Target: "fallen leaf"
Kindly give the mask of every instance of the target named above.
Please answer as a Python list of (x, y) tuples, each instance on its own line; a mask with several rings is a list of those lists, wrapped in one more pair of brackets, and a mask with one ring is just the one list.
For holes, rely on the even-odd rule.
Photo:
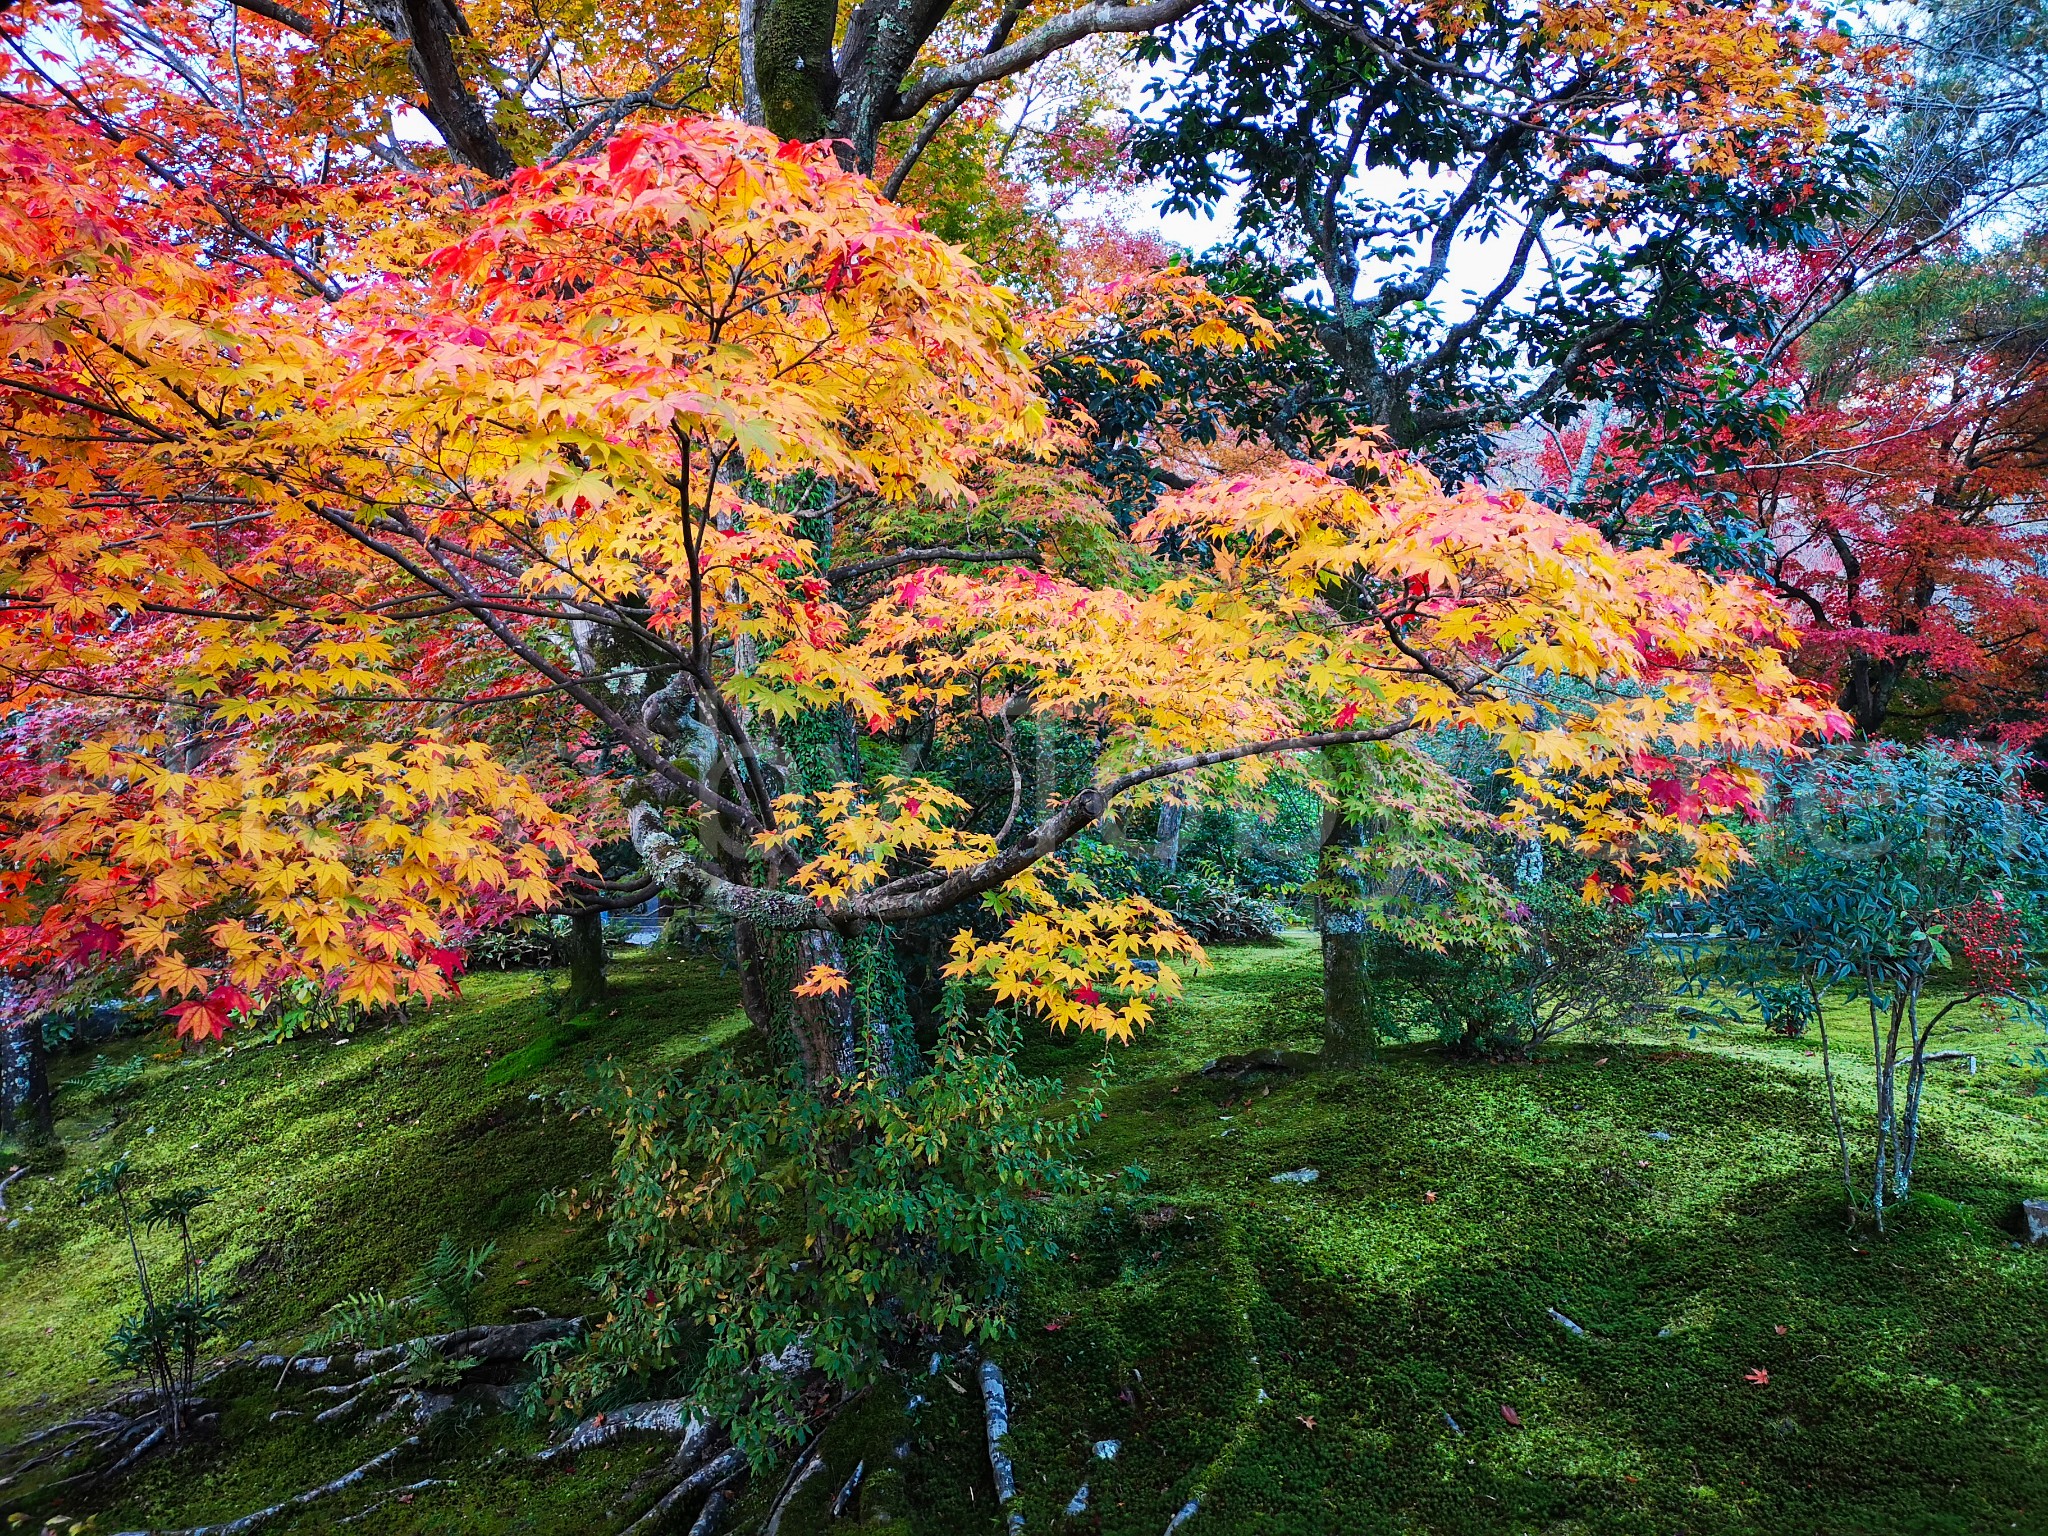
[(1754, 1385), (1763, 1385), (1768, 1384), (1770, 1377), (1767, 1369), (1757, 1368), (1746, 1373), (1745, 1379)]
[(965, 1395), (966, 1389), (955, 1380), (949, 1376), (944, 1378), (949, 1386), (957, 1393)]
[(1780, 1324), (1775, 1327), (1776, 1334), (1783, 1337), (1788, 1331), (1787, 1325)]
[(1307, 1429), (1312, 1430), (1316, 1428), (1316, 1421), (1313, 1416), (1303, 1416), (1297, 1415), (1297, 1422), (1301, 1424)]
[(1609, 1058), (1603, 1057), (1597, 1060), (1595, 1065), (1603, 1067), (1608, 1064)]
[(1438, 1197), (1433, 1190), (1425, 1193), (1424, 1199), (1426, 1203), (1435, 1203)]
[(1522, 1421), (1514, 1408), (1506, 1404), (1501, 1404), (1501, 1413), (1505, 1421), (1511, 1426), (1519, 1428)]

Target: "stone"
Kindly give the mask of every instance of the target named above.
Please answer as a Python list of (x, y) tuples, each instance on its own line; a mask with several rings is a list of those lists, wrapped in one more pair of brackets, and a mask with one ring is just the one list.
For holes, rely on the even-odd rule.
[(2027, 1241), (2031, 1244), (2048, 1241), (2048, 1198), (2023, 1201), (2022, 1212), (2025, 1221)]

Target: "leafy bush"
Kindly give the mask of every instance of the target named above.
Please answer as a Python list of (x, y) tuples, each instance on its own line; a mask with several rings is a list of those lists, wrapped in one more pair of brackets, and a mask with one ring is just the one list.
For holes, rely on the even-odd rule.
[(138, 1055), (117, 1062), (102, 1054), (95, 1056), (93, 1065), (70, 1079), (64, 1088), (91, 1103), (105, 1102), (119, 1096), (139, 1083), (148, 1065), (146, 1056)]
[(301, 980), (285, 984), (262, 1014), (247, 1024), (244, 1038), (250, 1043), (277, 1044), (312, 1031), (336, 1029), (345, 1032), (352, 1030), (360, 1015), (354, 1006), (340, 1002), (328, 988), (310, 980)]
[(550, 969), (564, 963), (563, 944), (566, 938), (566, 918), (522, 918), (477, 934), (466, 949), (468, 969), (502, 971)]
[(1003, 1335), (1026, 1256), (1053, 1243), (1034, 1228), (1033, 1201), (1087, 1186), (1071, 1150), (1100, 1114), (1100, 1080), (1074, 1107), (1053, 1111), (1066, 1090), (1058, 1080), (1025, 1078), (1013, 1064), (1008, 1026), (996, 1019), (979, 1038), (965, 1024), (956, 992), (926, 1072), (904, 1083), (862, 1074), (823, 1097), (791, 1072), (764, 1081), (724, 1062), (697, 1079), (676, 1071), (650, 1081), (618, 1067), (599, 1068), (589, 1112), (611, 1129), (615, 1155), (603, 1190), (557, 1196), (558, 1209), (607, 1222), (608, 1263), (591, 1279), (604, 1320), (585, 1339), (548, 1348), (539, 1393), (548, 1411), (575, 1413), (638, 1390), (704, 1351), (691, 1393), (753, 1457), (767, 1457), (796, 1423), (805, 1370), (761, 1368), (804, 1361), (842, 1390), (858, 1390), (907, 1353)]
[(1456, 944), (1440, 951), (1398, 943), (1382, 935), (1372, 951), (1370, 983), (1383, 1010), (1400, 1019), (1405, 1013), (1444, 1039), (1469, 1051), (1522, 1054), (1573, 1028), (1622, 1026), (1647, 1022), (1662, 1010), (1662, 986), (1646, 946), (1647, 921), (1631, 907), (1589, 903), (1562, 882), (1547, 882), (1523, 890), (1508, 911), (1513, 942), (1500, 948)]
[[(1910, 749), (1882, 745), (1840, 749), (1777, 768), (1774, 819), (1752, 835), (1752, 858), (1721, 891), (1673, 908), (1666, 945), (1680, 963), (1684, 990), (1700, 1012), (1739, 1018), (1743, 1006), (1754, 1007), (1767, 1027), (1786, 1033), (1790, 1016), (1817, 1027), (1849, 1205), (1883, 1220), (1886, 1206), (1909, 1193), (1917, 1149), (1928, 1040), (1943, 1016), (1970, 1002), (2044, 1018), (2026, 958), (2048, 928), (2048, 809), (2026, 784), (2027, 761), (2016, 753), (1939, 743)], [(1825, 1002), (1839, 988), (1864, 1005), (1875, 1064), (1875, 1122), (1853, 1137), (1839, 1094)], [(1921, 1008), (1927, 985), (1940, 972), (1959, 983), (1938, 1007)], [(1852, 1139), (1868, 1148), (1859, 1188)]]
[(1171, 871), (1159, 862), (1102, 839), (1082, 838), (1069, 847), (1068, 864), (1110, 897), (1142, 895), (1168, 910), (1182, 927), (1204, 945), (1276, 944), (1287, 915), (1271, 903), (1249, 893), (1217, 865), (1201, 860)]

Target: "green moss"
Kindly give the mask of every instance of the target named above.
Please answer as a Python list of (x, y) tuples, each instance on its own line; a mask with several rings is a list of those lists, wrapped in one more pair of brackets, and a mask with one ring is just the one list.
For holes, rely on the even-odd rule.
[[(77, 1209), (67, 1192), (86, 1169), (126, 1153), (140, 1191), (197, 1182), (214, 1188), (217, 1199), (194, 1218), (195, 1236), (237, 1301), (236, 1339), (291, 1339), (349, 1290), (402, 1283), (445, 1231), (466, 1243), (495, 1238), (501, 1247), (480, 1301), (489, 1310), (524, 1304), (576, 1308), (589, 1238), (539, 1214), (540, 1194), (602, 1164), (603, 1151), (590, 1127), (566, 1117), (552, 1092), (577, 1080), (585, 1058), (615, 1052), (651, 1061), (675, 1058), (738, 1032), (734, 984), (713, 970), (646, 956), (618, 962), (616, 991), (603, 1014), (568, 1036), (553, 1023), (540, 976), (484, 975), (466, 979), (464, 1000), (403, 1025), (346, 1036), (314, 1035), (267, 1048), (166, 1051), (161, 1037), (120, 1045), (118, 1052), (157, 1052), (139, 1088), (106, 1105), (58, 1088), (58, 1147), (7, 1192), (14, 1227), (0, 1235), (0, 1413), (19, 1418), (39, 1402), (78, 1397), (100, 1373), (97, 1345), (133, 1302), (127, 1252), (101, 1212)], [(493, 1068), (507, 1059), (534, 1064), (510, 1080)], [(546, 1067), (534, 1062), (537, 1041), (552, 1045)]]
[[(1916, 1196), (1885, 1237), (1847, 1230), (1814, 1047), (1747, 1028), (1562, 1044), (1529, 1065), (1471, 1064), (1398, 1043), (1372, 1068), (1225, 1084), (1199, 1076), (1206, 1059), (1262, 1046), (1314, 1048), (1315, 948), (1298, 938), (1281, 950), (1227, 951), (1151, 1034), (1122, 1053), (1108, 1117), (1087, 1154), (1105, 1173), (1141, 1164), (1149, 1183), (1047, 1216), (1062, 1251), (1038, 1266), (1003, 1361), (1013, 1396), (1012, 1448), (1028, 1530), (1049, 1532), (1084, 1479), (1091, 1513), (1068, 1528), (1155, 1536), (1191, 1495), (1205, 1504), (1185, 1533), (1886, 1533), (2041, 1530), (2048, 1506), (2048, 1251), (2013, 1246), (2016, 1203), (2048, 1186), (2035, 1035), (1967, 1011), (1941, 1045), (1979, 1051), (1979, 1069), (1936, 1067)], [(553, 1024), (537, 977), (479, 977), (460, 1006), (338, 1046), (322, 1041), (153, 1061), (137, 1090), (64, 1121), (65, 1160), (8, 1190), (22, 1224), (0, 1238), (1, 1402), (20, 1426), (90, 1392), (94, 1346), (126, 1302), (120, 1253), (61, 1193), (83, 1167), (128, 1147), (146, 1177), (222, 1184), (202, 1235), (234, 1278), (246, 1337), (290, 1338), (346, 1289), (402, 1283), (441, 1232), (501, 1245), (482, 1304), (490, 1317), (524, 1304), (575, 1311), (594, 1236), (538, 1214), (536, 1194), (601, 1168), (604, 1149), (551, 1099), (594, 1053), (672, 1061), (740, 1034), (728, 978), (648, 956), (620, 962), (608, 1008), (573, 1029)], [(828, 1467), (784, 1518), (786, 1536), (848, 1528), (826, 1509), (857, 1463), (870, 1479), (852, 1514), (908, 1510), (892, 1528), (935, 1535), (998, 1529), (972, 1362), (950, 1361), (880, 1387), (844, 1412), (819, 1442)], [(392, 1532), (587, 1532), (658, 1450), (633, 1446), (565, 1468), (528, 1463), (538, 1432), (505, 1414), (450, 1426), (392, 1479), (454, 1478), (362, 1526)], [(399, 1437), (390, 1426), (331, 1436), (268, 1415), (255, 1384), (232, 1404), (221, 1443), (160, 1462), (120, 1490), (100, 1529), (238, 1514), (357, 1463)], [(1868, 1048), (1832, 1013), (1854, 1113), (1868, 1113)], [(1078, 1077), (1096, 1043), (1039, 1036), (1026, 1065)], [(755, 1529), (780, 1480), (751, 1489), (732, 1529)], [(1275, 1186), (1271, 1174), (1306, 1166), (1316, 1182)], [(311, 1511), (279, 1532), (332, 1529)], [(1124, 1443), (1110, 1463), (1090, 1451), (1105, 1437)]]

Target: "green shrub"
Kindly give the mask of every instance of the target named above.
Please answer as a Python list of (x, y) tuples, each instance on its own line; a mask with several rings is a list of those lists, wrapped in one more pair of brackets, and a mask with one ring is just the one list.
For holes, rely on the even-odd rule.
[(1662, 987), (1646, 946), (1647, 922), (1634, 907), (1588, 903), (1561, 882), (1547, 882), (1521, 891), (1510, 912), (1516, 944), (1504, 951), (1457, 945), (1439, 952), (1382, 939), (1373, 949), (1371, 982), (1383, 1010), (1397, 1019), (1414, 1019), (1446, 1041), (1469, 1051), (1522, 1054), (1571, 1029), (1645, 1023), (1663, 1009)]
[(611, 1130), (615, 1149), (608, 1183), (595, 1193), (564, 1192), (556, 1208), (606, 1222), (609, 1259), (591, 1281), (603, 1319), (584, 1340), (551, 1347), (544, 1356), (539, 1399), (548, 1412), (573, 1413), (648, 1389), (649, 1379), (672, 1375), (699, 1358), (691, 1394), (757, 1459), (769, 1455), (801, 1415), (802, 1370), (760, 1370), (763, 1360), (807, 1360), (840, 1390), (859, 1390), (910, 1353), (1003, 1335), (1027, 1255), (1054, 1246), (1034, 1223), (1034, 1202), (1088, 1183), (1071, 1151), (1100, 1113), (1101, 1078), (1074, 1106), (1055, 1107), (1066, 1091), (1058, 1080), (1027, 1078), (1013, 1064), (1009, 1029), (997, 1019), (979, 1036), (962, 1019), (956, 993), (926, 1071), (905, 1083), (864, 1074), (825, 1098), (791, 1072), (766, 1080), (724, 1062), (697, 1079), (676, 1071), (651, 1080), (620, 1066), (599, 1067), (589, 1112)]
[[(191, 1214), (212, 1199), (211, 1191), (194, 1185), (151, 1198), (137, 1219), (130, 1196), (130, 1164), (125, 1156), (83, 1177), (74, 1189), (81, 1206), (112, 1199), (130, 1253), (141, 1306), (121, 1319), (103, 1349), (111, 1363), (142, 1378), (157, 1397), (174, 1438), (180, 1433), (193, 1398), (197, 1364), (202, 1352), (222, 1331), (230, 1312), (223, 1298), (204, 1282), (190, 1227)], [(172, 1264), (152, 1263), (143, 1247), (142, 1234), (164, 1229), (175, 1231), (180, 1241)]]
[(91, 1103), (104, 1102), (118, 1097), (140, 1082), (148, 1064), (146, 1056), (136, 1055), (121, 1061), (115, 1061), (101, 1054), (95, 1056), (92, 1066), (70, 1079), (64, 1088)]
[(463, 1250), (452, 1236), (444, 1234), (414, 1279), (411, 1293), (394, 1299), (378, 1288), (351, 1293), (330, 1308), (323, 1325), (306, 1343), (312, 1350), (349, 1342), (361, 1348), (380, 1348), (408, 1339), (428, 1326), (454, 1330), (471, 1326), (476, 1321), (474, 1299), (487, 1266), (497, 1251), (495, 1242)]
[(563, 947), (567, 920), (551, 918), (524, 918), (478, 933), (466, 949), (466, 965), (472, 971), (544, 970), (563, 964)]
[(1069, 865), (1110, 896), (1142, 895), (1170, 911), (1177, 922), (1203, 945), (1276, 944), (1288, 916), (1275, 905), (1250, 892), (1219, 865), (1203, 860), (1169, 870), (1160, 862), (1111, 843), (1083, 837), (1069, 847)]

